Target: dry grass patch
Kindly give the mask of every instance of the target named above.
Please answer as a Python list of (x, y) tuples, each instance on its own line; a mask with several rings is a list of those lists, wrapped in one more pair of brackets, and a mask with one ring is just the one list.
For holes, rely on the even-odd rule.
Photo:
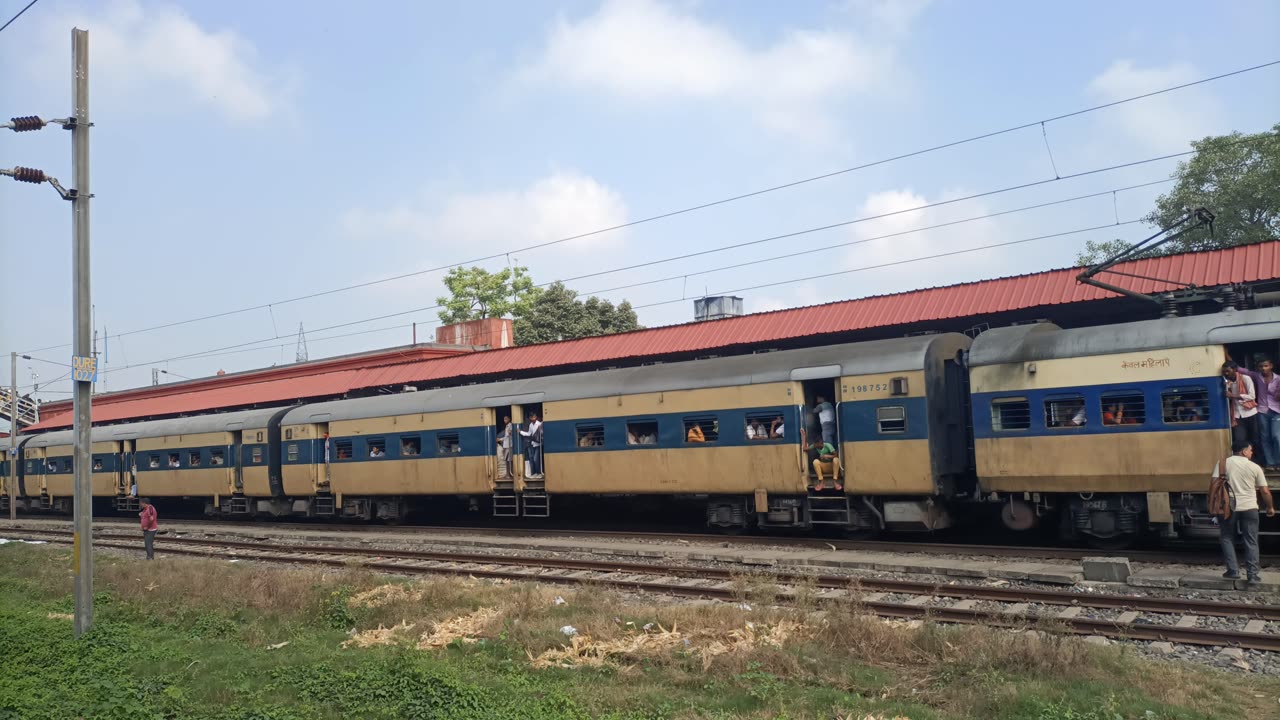
[(455, 617), (436, 624), (432, 630), (422, 635), (417, 647), (423, 649), (444, 647), (457, 640), (468, 644), (476, 642), (488, 632), (502, 613), (496, 608), (482, 608), (476, 611), (463, 616)]
[(401, 624), (388, 628), (381, 625), (374, 629), (357, 632), (353, 630), (350, 638), (342, 643), (343, 648), (355, 647), (364, 648), (380, 645), (393, 645), (399, 641), (416, 626), (402, 622)]

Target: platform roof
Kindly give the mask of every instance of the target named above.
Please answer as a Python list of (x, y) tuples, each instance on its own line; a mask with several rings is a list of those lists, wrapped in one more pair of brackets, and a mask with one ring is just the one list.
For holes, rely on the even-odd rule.
[[(94, 398), (93, 417), (95, 423), (177, 415), (214, 410), (289, 403), (295, 400), (343, 397), (358, 390), (412, 384), (421, 388), (662, 360), (675, 360), (711, 354), (728, 354), (752, 348), (774, 348), (827, 338), (836, 343), (887, 336), (887, 330), (907, 331), (941, 321), (983, 317), (1069, 305), (1091, 307), (1122, 296), (1075, 280), (1081, 268), (1064, 268), (1049, 271), (700, 322), (694, 322), (604, 336), (469, 353), (418, 353), (404, 349), (354, 357), (340, 366), (319, 368), (314, 364), (288, 366), (296, 371), (228, 385), (201, 381), (164, 386), (164, 392), (130, 391)], [(1135, 260), (1114, 267), (1125, 275), (1106, 275), (1107, 282), (1145, 293), (1162, 293), (1188, 285), (1207, 287), (1280, 280), (1280, 240), (1229, 248)], [(71, 422), (70, 403), (45, 404), (37, 431), (68, 426)], [(380, 357), (400, 353), (395, 362), (359, 360), (363, 357)]]

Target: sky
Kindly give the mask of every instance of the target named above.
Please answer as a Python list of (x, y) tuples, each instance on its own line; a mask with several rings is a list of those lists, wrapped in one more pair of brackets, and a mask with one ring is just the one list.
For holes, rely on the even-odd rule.
[[(1179, 1), (1039, 3), (947, 0), (834, 0), (779, 3), (683, 0), (588, 0), (460, 3), (41, 0), (0, 35), (0, 115), (66, 116), (70, 105), (70, 29), (89, 29), (91, 50), (92, 294), (103, 359), (98, 392), (150, 384), (154, 367), (163, 382), (294, 362), (300, 324), (312, 359), (399, 345), (432, 337), (443, 270), (458, 263), (527, 266), (535, 280), (634, 304), (645, 327), (691, 321), (696, 296), (733, 292), (758, 312), (1069, 266), (1088, 240), (1141, 239), (1156, 230), (1138, 222), (1169, 183), (1111, 191), (1170, 178), (1176, 158), (1071, 178), (1087, 171), (1188, 151), (1192, 140), (1235, 131), (1261, 132), (1280, 120), (1280, 65), (1042, 125), (1037, 122), (1127, 97), (1280, 59), (1274, 43), (1280, 4), (1246, 0), (1214, 6)], [(18, 386), (47, 401), (69, 398), (72, 318), (71, 212), (50, 188), (0, 181), (0, 252), (6, 272), (0, 295), (0, 352), (21, 351)], [(0, 133), (0, 167), (34, 166), (71, 185), (70, 133), (52, 127), (38, 133)], [(1027, 123), (1027, 129), (540, 248), (529, 248)], [(932, 229), (921, 228), (1091, 194), (1095, 197)], [(605, 271), (748, 242), (753, 244), (619, 272)], [(0, 0), (0, 22), (28, 1)], [(221, 317), (154, 330), (148, 328), (221, 313)], [(0, 382), (10, 383), (8, 362), (0, 362)], [(358, 284), (358, 289), (297, 298)]]

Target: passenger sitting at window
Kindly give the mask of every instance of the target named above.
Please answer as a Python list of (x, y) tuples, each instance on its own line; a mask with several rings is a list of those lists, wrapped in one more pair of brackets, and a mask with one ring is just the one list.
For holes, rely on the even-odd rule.
[(180, 464), (178, 456), (174, 455), (169, 456), (168, 464), (170, 468), (179, 468)]
[(627, 445), (635, 445), (640, 443), (634, 431), (628, 428), (627, 433)]
[[(1071, 426), (1079, 427), (1086, 424), (1086, 415), (1084, 403), (1079, 403), (1067, 424)], [(1067, 408), (1067, 413), (1071, 412), (1071, 408)]]
[(1205, 409), (1197, 406), (1195, 402), (1187, 400), (1179, 403), (1175, 419), (1178, 422), (1202, 422), (1206, 420), (1205, 413)]
[(656, 445), (656, 434), (652, 433), (648, 433), (646, 434), (642, 434), (639, 439), (640, 444), (645, 445)]
[(1125, 406), (1121, 403), (1116, 403), (1107, 407), (1103, 414), (1102, 423), (1106, 425), (1137, 424), (1137, 420), (1131, 417), (1125, 416)]
[(349, 447), (339, 447), (337, 450), (337, 455), (338, 459), (350, 459), (351, 455), (351, 451)]
[(159, 462), (158, 458), (152, 457), (149, 462), (149, 468), (159, 468)]
[(768, 434), (758, 419), (751, 419), (747, 425), (746, 434), (748, 440), (763, 440), (768, 439)]
[(407, 456), (414, 456), (418, 454), (418, 449), (416, 445), (409, 441), (402, 441), (401, 446), (401, 454)]
[(103, 467), (103, 464), (101, 460), (94, 460), (92, 468), (95, 471), (101, 471)]
[(385, 456), (384, 452), (381, 448), (376, 446), (372, 446), (369, 453), (369, 457), (374, 458), (380, 458)]
[(57, 469), (55, 461), (47, 461), (47, 469), (49, 472), (53, 472)]
[(844, 489), (840, 481), (841, 464), (835, 448), (829, 442), (816, 440), (805, 448), (812, 460), (812, 465), (817, 477), (817, 483), (814, 487), (815, 492), (825, 490), (825, 482), (824, 471), (832, 475), (835, 490), (840, 491)]
[(215, 466), (219, 466), (223, 465), (223, 457), (220, 455), (211, 455), (211, 464)]
[(784, 437), (785, 431), (785, 425), (782, 417), (778, 416), (772, 421), (770, 429), (770, 437), (775, 438), (780, 438)]
[(705, 442), (705, 436), (702, 429), (699, 424), (695, 423), (688, 428), (686, 440), (689, 443), (701, 443)]

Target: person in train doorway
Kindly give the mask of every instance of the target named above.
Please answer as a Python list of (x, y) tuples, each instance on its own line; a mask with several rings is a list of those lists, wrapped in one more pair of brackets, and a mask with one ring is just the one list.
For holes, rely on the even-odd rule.
[(503, 418), (503, 426), (499, 433), (497, 440), (499, 467), (499, 477), (508, 478), (513, 477), (512, 458), (513, 427), (510, 416), (506, 414)]
[(815, 411), (820, 425), (822, 438), (823, 442), (830, 444), (834, 446), (836, 443), (836, 433), (835, 410), (831, 403), (827, 401), (825, 397), (817, 394)]
[(141, 528), (143, 535), (146, 560), (154, 560), (154, 539), (158, 529), (157, 512), (149, 498), (142, 498), (140, 502), (141, 510), (139, 514), (141, 522)]
[(1258, 372), (1243, 368), (1238, 368), (1238, 372), (1249, 378), (1254, 386), (1258, 412), (1257, 416), (1258, 444), (1255, 456), (1269, 470), (1280, 468), (1280, 376), (1274, 372), (1274, 363), (1269, 359), (1261, 359), (1258, 364)]
[(544, 478), (542, 463), (542, 445), (543, 439), (542, 424), (537, 413), (530, 413), (530, 422), (525, 430), (520, 430), (521, 435), (529, 439), (526, 448), (531, 473), (530, 477), (536, 479)]
[(805, 448), (815, 472), (817, 480), (814, 490), (819, 491), (825, 490), (825, 473), (831, 474), (835, 490), (839, 491), (843, 490), (840, 478), (842, 467), (835, 447), (829, 442), (815, 440)]
[(1257, 398), (1253, 381), (1248, 375), (1239, 371), (1239, 366), (1233, 361), (1227, 361), (1222, 367), (1226, 394), (1230, 401), (1233, 443), (1245, 441), (1258, 448), (1259, 434), (1258, 430), (1259, 414)]
[(1235, 548), (1236, 535), (1240, 535), (1244, 545), (1247, 579), (1249, 583), (1260, 582), (1258, 535), (1259, 527), (1259, 497), (1263, 500), (1268, 518), (1275, 515), (1274, 503), (1262, 470), (1252, 460), (1253, 451), (1252, 444), (1246, 441), (1236, 441), (1233, 445), (1233, 454), (1215, 468), (1215, 483), (1211, 485), (1210, 500), (1210, 512), (1216, 516), (1220, 532), (1220, 544), (1227, 569), (1222, 577), (1235, 580), (1241, 576)]

